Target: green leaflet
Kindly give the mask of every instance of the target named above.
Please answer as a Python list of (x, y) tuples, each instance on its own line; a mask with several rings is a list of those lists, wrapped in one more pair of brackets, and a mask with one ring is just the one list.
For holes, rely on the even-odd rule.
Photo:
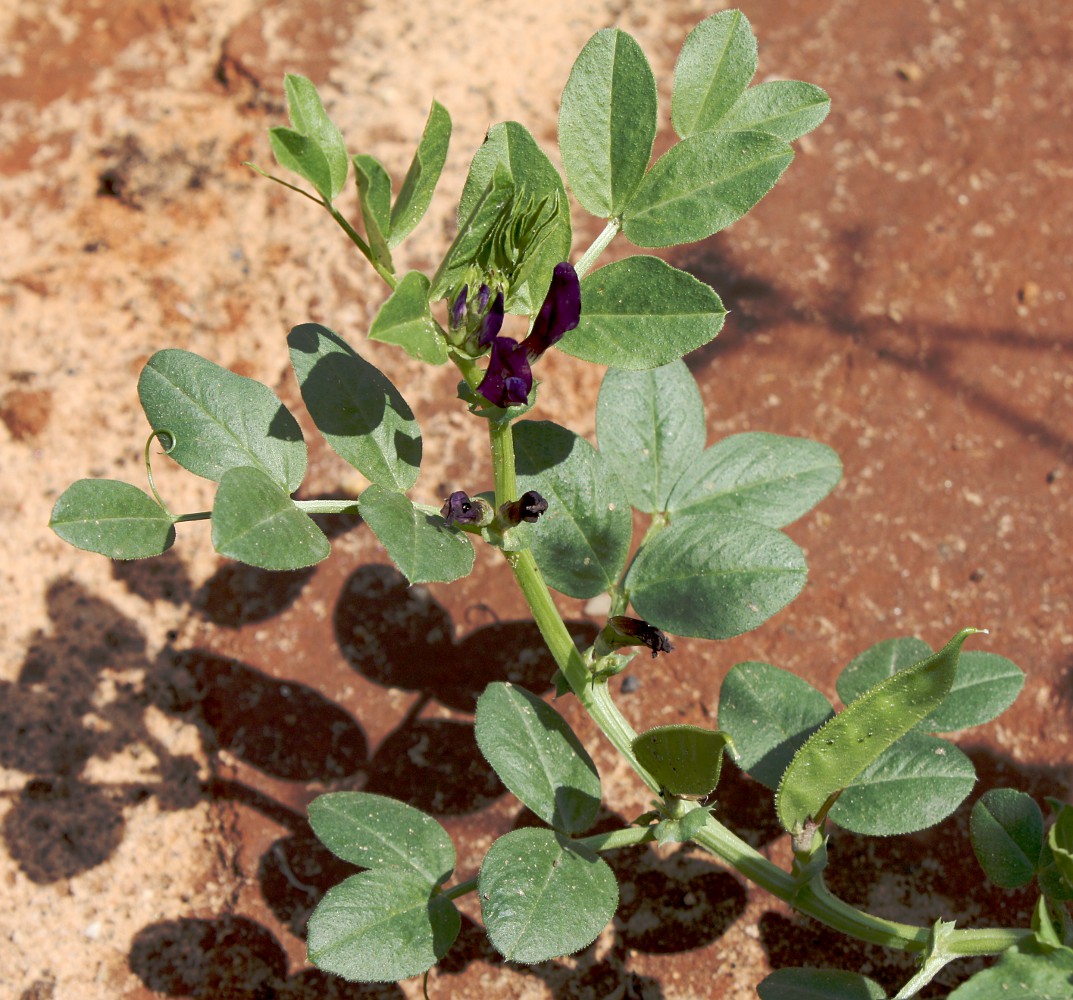
[(452, 902), (443, 895), (433, 894), (430, 886), (422, 875), (404, 870), (374, 869), (354, 875), (332, 888), (321, 900), (308, 922), (307, 945), (309, 959), (319, 968), (352, 981), (371, 982), (393, 982), (422, 974), (444, 956), (457, 936), (461, 925), (460, 915)]
[(306, 448), (298, 423), (268, 386), (234, 373), (189, 351), (169, 349), (156, 352), (145, 365), (138, 382), (139, 397), (148, 422), (166, 447), (170, 457), (190, 472), (218, 482), (230, 468), (245, 466), (258, 468), (290, 494), (300, 486), (306, 470)]
[(525, 533), (549, 585), (572, 597), (587, 598), (606, 591), (616, 583), (626, 563), (632, 532), (632, 519), (626, 493), (602, 455), (584, 439), (553, 423), (523, 421), (515, 425), (514, 434), (519, 492), (536, 489), (549, 503), (548, 512)]
[(308, 515), (297, 508), (285, 490), (256, 467), (236, 467), (224, 473), (216, 493), (212, 515), (212, 536), (214, 548), (222, 555), (267, 570), (291, 570), (313, 565), (330, 555), (330, 545), (324, 534)]
[(777, 815), (785, 830), (794, 833), (802, 829), (806, 821), (819, 818), (828, 808), (831, 797), (851, 784), (860, 773), (939, 705), (949, 692), (956, 674), (960, 649), (966, 638), (981, 630), (968, 628), (958, 633), (940, 651), (880, 683), (815, 732), (794, 756), (779, 785), (776, 800)]
[(600, 450), (628, 491), (631, 505), (648, 513), (666, 510), (674, 486), (695, 462), (704, 448), (706, 433), (704, 412), (699, 387), (683, 361), (640, 372), (609, 369), (602, 382), (597, 402), (596, 427)]
[(477, 701), (475, 733), (480, 750), (509, 790), (534, 813), (551, 826), (567, 835), (583, 832), (594, 822), (601, 800), (601, 783), (594, 764), (575, 734), (557, 711), (541, 699), (517, 685), (496, 682), (489, 685)]
[(284, 79), (292, 128), (277, 127), (269, 130), (269, 137), (277, 162), (308, 180), (328, 203), (344, 189), (349, 165), (345, 144), (338, 129), (327, 116), (320, 98), (312, 82), (299, 74), (287, 74)]
[(320, 795), (310, 803), (308, 810), (310, 824), (318, 839), (339, 858), (364, 868), (390, 868), (410, 871), (425, 879), (430, 888), (446, 879), (452, 873), (456, 859), (455, 850), (449, 835), (435, 819), (415, 808), (397, 800), (376, 794), (344, 791)]
[(360, 357), (341, 337), (320, 324), (308, 323), (294, 327), (288, 337), (291, 360), (310, 416), (333, 449), (373, 483), (402, 492), (414, 485), (419, 473), (422, 449), (420, 430), (411, 410), (394, 385), (374, 366)]
[(862, 975), (846, 971), (802, 967), (798, 968), (782, 968), (769, 975), (758, 985), (757, 990), (760, 1000), (886, 1000), (886, 993), (878, 984)]
[(373, 484), (364, 491), (359, 500), (359, 510), (363, 519), (387, 551), (389, 556), (411, 584), (430, 582), (449, 582), (467, 575), (471, 571), (474, 560), (474, 549), (464, 533), (448, 527), (441, 516), (416, 507), (404, 494)]
[(388, 246), (393, 249), (397, 246), (410, 234), (427, 212), (446, 159), (452, 128), (450, 115), (442, 105), (434, 100), (421, 138), (390, 214)]
[(478, 887), (483, 918), (491, 943), (509, 961), (536, 963), (577, 951), (589, 945), (613, 917), (618, 901), (618, 887), (611, 867), (591, 850), (547, 829), (517, 829), (497, 839), (488, 852), (481, 867)]
[(387, 240), (387, 229), (389, 222), (391, 183), (387, 172), (379, 162), (371, 156), (363, 154), (354, 157), (353, 162), (358, 189), (360, 207), (370, 248), (374, 259), (383, 265), (387, 271), (394, 273), (394, 268)]
[(812, 84), (787, 80), (773, 80), (748, 88), (719, 122), (718, 128), (729, 130), (756, 130), (770, 133), (788, 142), (792, 141), (813, 130), (825, 119), (830, 109), (830, 99), (822, 89)]
[(983, 871), (994, 884), (1004, 888), (1014, 888), (1026, 885), (1033, 879), (1040, 863), (1044, 840), (1044, 824), (1041, 810), (1031, 797), (1020, 791), (1008, 788), (988, 790), (974, 805), (970, 817), (970, 835), (973, 849)]
[(581, 282), (582, 312), (579, 326), (565, 336), (558, 346), (565, 353), (592, 362), (622, 369), (643, 370), (667, 365), (713, 340), (722, 327), (726, 312), (718, 295), (705, 283), (655, 257), (639, 255), (611, 263), (586, 276)]
[(593, 215), (606, 219), (618, 214), (627, 204), (648, 167), (657, 127), (657, 93), (653, 74), (644, 53), (629, 34), (610, 27), (595, 33), (578, 56), (563, 92), (559, 118), (559, 145), (568, 181), (580, 204)]
[(624, 235), (638, 246), (656, 248), (700, 241), (723, 229), (751, 210), (773, 186), (793, 159), (793, 149), (783, 140), (768, 133), (757, 131), (707, 131), (691, 135), (670, 148), (648, 171), (622, 215)]
[(662, 789), (672, 795), (691, 797), (706, 797), (717, 787), (722, 765), (724, 748), (732, 742), (727, 733), (684, 724), (673, 724), (647, 730), (632, 741), (632, 748), (639, 762), (659, 783)]
[(687, 37), (680, 52), (675, 69), (671, 118), (676, 132), (682, 138), (714, 128), (734, 104), (748, 85), (757, 70), (757, 43), (747, 19), (740, 10), (726, 10), (713, 15), (696, 26)]
[(114, 480), (79, 480), (66, 489), (54, 505), (49, 525), (61, 538), (78, 548), (121, 560), (138, 559), (159, 555), (171, 547), (176, 536), (172, 519), (154, 499), (132, 484)]
[(432, 316), (429, 306), (430, 281), (425, 274), (412, 270), (401, 279), (374, 319), (368, 334), (371, 340), (397, 344), (417, 360), (438, 365), (446, 363), (448, 355), (445, 333)]

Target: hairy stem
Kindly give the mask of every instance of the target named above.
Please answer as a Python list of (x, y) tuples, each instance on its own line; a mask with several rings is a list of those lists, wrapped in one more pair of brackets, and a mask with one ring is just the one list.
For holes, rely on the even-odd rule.
[(579, 279), (583, 277), (591, 268), (609, 244), (621, 230), (622, 223), (620, 219), (616, 217), (609, 220), (604, 228), (591, 245), (584, 253), (575, 266), (575, 270)]

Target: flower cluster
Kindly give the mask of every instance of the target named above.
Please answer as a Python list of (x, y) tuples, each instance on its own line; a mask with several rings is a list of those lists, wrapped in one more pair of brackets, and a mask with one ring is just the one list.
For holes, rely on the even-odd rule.
[[(532, 363), (580, 322), (581, 296), (580, 283), (573, 266), (567, 261), (555, 266), (549, 290), (527, 337), (520, 343), (500, 333), (504, 317), (503, 293), (499, 291), (489, 308), (487, 304), (491, 294), (487, 285), (481, 285), (475, 302), (468, 309), (479, 317), (476, 347), (480, 350), (490, 349), (489, 365), (476, 391), (493, 405), (503, 408), (527, 403), (533, 384)], [(451, 308), (452, 330), (460, 330), (467, 319), (467, 286), (463, 287)]]

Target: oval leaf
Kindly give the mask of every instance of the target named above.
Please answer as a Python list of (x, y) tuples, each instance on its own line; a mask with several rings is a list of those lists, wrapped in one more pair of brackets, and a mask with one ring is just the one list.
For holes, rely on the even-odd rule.
[(633, 256), (607, 265), (588, 275), (581, 281), (582, 313), (578, 327), (567, 334), (557, 346), (566, 353), (584, 360), (620, 369), (643, 370), (666, 365), (714, 339), (722, 327), (726, 312), (718, 295), (705, 283), (655, 257)]
[(677, 362), (641, 373), (609, 369), (602, 382), (597, 402), (596, 427), (600, 449), (628, 491), (631, 505), (644, 512), (665, 511), (675, 484), (696, 460), (704, 448), (706, 433), (703, 405), (697, 383), (683, 362)]
[(559, 146), (568, 181), (579, 203), (592, 214), (606, 219), (618, 214), (630, 199), (648, 166), (657, 127), (657, 92), (653, 73), (643, 52), (631, 35), (610, 27), (595, 33), (577, 57), (562, 95), (559, 119)]
[(537, 816), (556, 829), (569, 834), (583, 832), (594, 822), (601, 800), (601, 784), (595, 765), (571, 728), (554, 708), (524, 689), (508, 683), (491, 683), (477, 701), (475, 733), (479, 749), (508, 789)]
[(616, 879), (610, 867), (591, 850), (549, 830), (521, 829), (502, 836), (493, 844), (482, 864), (478, 885), (484, 923), (493, 946), (508, 960), (526, 963), (536, 963), (578, 951), (590, 944), (613, 917), (619, 899)]
[(446, 159), (452, 130), (451, 118), (445, 107), (433, 101), (421, 138), (390, 214), (390, 234), (388, 245), (392, 249), (399, 245), (419, 223), (427, 211)]
[(657, 781), (662, 789), (673, 795), (697, 798), (707, 796), (717, 787), (723, 759), (723, 751), (730, 741), (726, 733), (684, 724), (677, 724), (653, 728), (637, 736), (632, 742), (632, 748), (639, 762)]
[(364, 360), (334, 332), (319, 324), (309, 323), (294, 327), (288, 337), (291, 360), (310, 416), (333, 449), (373, 483), (399, 491), (411, 488), (418, 476), (422, 450), (420, 430), (411, 410), (393, 384), (376, 368)]
[(59, 537), (78, 548), (122, 560), (139, 559), (160, 555), (174, 544), (175, 531), (172, 519), (151, 496), (129, 483), (113, 480), (79, 480), (66, 489), (54, 505), (49, 524)]
[(678, 635), (707, 638), (729, 638), (757, 627), (787, 605), (802, 590), (807, 572), (804, 556), (799, 547), (781, 531), (728, 516), (715, 523), (705, 517), (677, 519), (640, 549), (627, 573), (626, 586), (638, 615), (658, 627)]
[(306, 447), (296, 420), (267, 385), (234, 373), (186, 350), (168, 349), (153, 354), (139, 377), (138, 391), (141, 404), (151, 426), (165, 444), (168, 438), (172, 440), (168, 455), (189, 472), (218, 482), (229, 469), (241, 466), (255, 466), (291, 494), (300, 486), (306, 470)]
[(695, 27), (686, 38), (675, 67), (672, 101), (672, 124), (681, 138), (714, 128), (737, 101), (755, 74), (758, 65), (757, 44), (748, 21), (740, 10), (726, 10), (710, 16)]
[(368, 335), (371, 340), (397, 344), (415, 359), (437, 365), (444, 364), (448, 358), (446, 341), (442, 330), (431, 314), (429, 306), (430, 281), (422, 272), (411, 271), (402, 278), (373, 321)]
[(812, 735), (793, 758), (779, 785), (776, 800), (777, 814), (785, 830), (792, 833), (800, 830), (808, 819), (815, 818), (831, 796), (853, 783), (857, 776), (939, 705), (950, 689), (956, 674), (959, 652), (965, 639), (979, 630), (970, 628), (957, 633), (940, 651), (887, 679), (859, 698)]
[(359, 510), (363, 519), (387, 551), (389, 556), (411, 584), (430, 582), (449, 582), (470, 574), (474, 560), (474, 549), (464, 534), (448, 527), (441, 516), (418, 508), (404, 495), (373, 485), (364, 490), (359, 500)]
[(692, 463), (674, 487), (668, 509), (686, 515), (702, 514), (718, 517), (728, 514), (780, 528), (801, 517), (827, 496), (841, 478), (842, 466), (837, 454), (828, 446), (807, 439), (759, 432), (731, 435), (707, 450)]
[(886, 994), (878, 984), (862, 975), (846, 971), (809, 968), (782, 968), (769, 975), (758, 985), (757, 990), (760, 1000), (885, 1000)]
[(924, 733), (911, 731), (889, 748), (858, 775), (839, 797), (830, 811), (830, 818), (844, 828), (863, 835), (890, 836), (911, 833), (937, 824), (951, 814), (970, 793), (977, 777), (971, 760), (955, 746), (946, 741)]
[(832, 717), (833, 711), (825, 696), (805, 680), (783, 669), (762, 662), (746, 662), (735, 665), (727, 675), (721, 686), (718, 709), (718, 726), (733, 736), (738, 766), (767, 787), (774, 791), (793, 756), (812, 733)]
[(830, 109), (830, 98), (820, 87), (800, 81), (774, 80), (762, 83), (746, 90), (719, 123), (719, 127), (728, 130), (756, 130), (771, 133), (788, 142), (792, 141), (813, 130), (825, 119)]
[(424, 973), (444, 956), (457, 936), (461, 925), (460, 917), (453, 903), (442, 895), (432, 894), (428, 882), (419, 874), (399, 869), (374, 869), (354, 875), (329, 890), (309, 919), (307, 941), (309, 959), (319, 968), (352, 981), (373, 982), (393, 982)]
[(1032, 880), (1038, 867), (1044, 840), (1044, 826), (1042, 813), (1039, 807), (1029, 795), (1014, 789), (1003, 788), (989, 790), (974, 804), (970, 817), (970, 836), (974, 852), (987, 877), (995, 884), (1004, 888), (1015, 888), (1026, 885)]
[(241, 466), (227, 471), (219, 483), (212, 514), (212, 538), (215, 549), (222, 555), (259, 568), (271, 570), (291, 570), (313, 565), (330, 555), (330, 545), (324, 534), (308, 515), (297, 508), (286, 492), (259, 469)]
[(456, 859), (455, 849), (449, 835), (435, 819), (413, 807), (385, 796), (358, 792), (336, 792), (321, 795), (310, 803), (308, 810), (310, 824), (318, 839), (339, 858), (365, 868), (402, 868), (421, 876), (430, 887), (445, 880), (452, 873)]
[(700, 132), (681, 141), (663, 155), (645, 176), (623, 214), (623, 231), (632, 242), (641, 247), (664, 247), (699, 241), (723, 229), (747, 213), (773, 186), (793, 159), (793, 151), (787, 143), (775, 136), (760, 131)]
[(583, 439), (554, 423), (523, 421), (514, 426), (514, 437), (519, 493), (535, 489), (549, 502), (548, 511), (525, 533), (548, 584), (571, 597), (589, 598), (614, 586), (626, 562), (632, 531), (632, 518), (626, 493), (601, 454)]

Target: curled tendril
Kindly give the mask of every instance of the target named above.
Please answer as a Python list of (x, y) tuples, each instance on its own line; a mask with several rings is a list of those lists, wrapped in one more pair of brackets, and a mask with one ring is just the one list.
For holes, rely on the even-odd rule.
[(173, 433), (164, 429), (154, 429), (147, 438), (144, 449), (144, 460), (149, 487), (158, 504), (168, 516), (174, 518), (172, 513), (165, 503), (156, 487), (151, 467), (150, 448), (154, 439), (158, 439), (166, 455), (175, 447), (177, 440)]

